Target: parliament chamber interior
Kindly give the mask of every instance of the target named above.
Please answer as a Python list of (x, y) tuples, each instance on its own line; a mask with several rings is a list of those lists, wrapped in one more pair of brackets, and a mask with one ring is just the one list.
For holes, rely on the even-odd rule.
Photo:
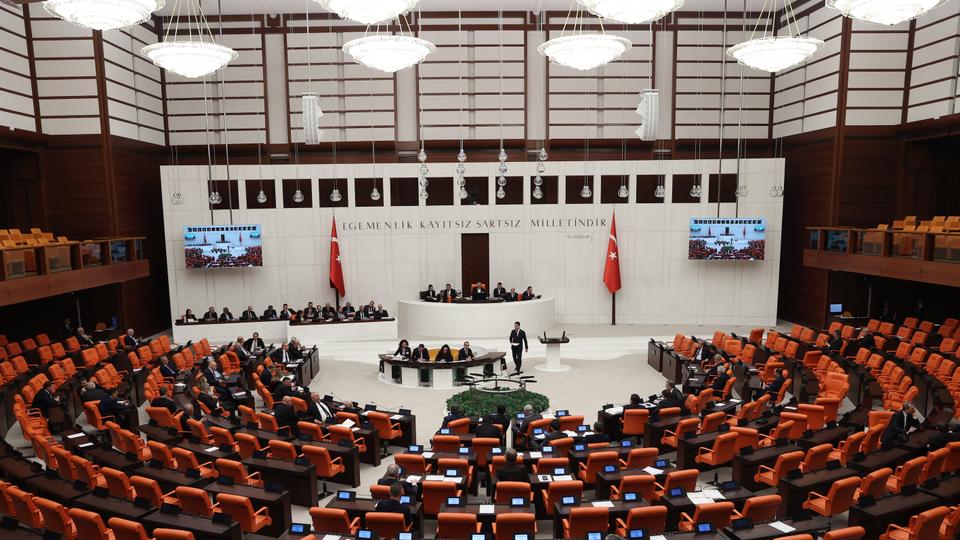
[(960, 522), (960, 0), (0, 0), (0, 540), (857, 540), (955, 540)]

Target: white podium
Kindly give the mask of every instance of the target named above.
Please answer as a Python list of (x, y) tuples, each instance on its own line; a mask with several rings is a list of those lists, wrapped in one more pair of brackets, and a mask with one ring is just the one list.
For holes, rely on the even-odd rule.
[(561, 364), (560, 347), (563, 344), (569, 343), (570, 339), (566, 337), (556, 338), (545, 338), (541, 336), (537, 339), (545, 346), (546, 354), (546, 363), (535, 365), (534, 368), (540, 371), (549, 372), (562, 372), (570, 370), (571, 366)]

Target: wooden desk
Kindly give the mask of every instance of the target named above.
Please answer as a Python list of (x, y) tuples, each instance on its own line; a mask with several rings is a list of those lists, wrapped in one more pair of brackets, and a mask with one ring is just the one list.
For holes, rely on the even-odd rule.
[(852, 430), (848, 426), (838, 426), (831, 428), (826, 428), (816, 431), (808, 437), (803, 437), (795, 442), (804, 450), (808, 450), (813, 447), (824, 444), (830, 444), (834, 446), (838, 442), (847, 438), (850, 434)]
[(732, 475), (731, 479), (746, 489), (753, 491), (768, 488), (767, 484), (757, 483), (754, 478), (761, 464), (772, 468), (779, 456), (783, 454), (800, 450), (800, 447), (792, 443), (783, 447), (768, 447), (755, 450), (752, 454), (746, 456), (739, 454), (735, 454), (732, 463)]
[(43, 474), (43, 469), (42, 465), (28, 461), (24, 459), (11, 456), (0, 458), (0, 471), (2, 471), (5, 479), (13, 480), (15, 484), (19, 485), (26, 480)]
[(185, 440), (176, 444), (177, 447), (187, 450), (194, 454), (199, 462), (202, 463), (210, 461), (214, 462), (218, 459), (226, 459), (240, 461), (240, 454), (236, 451), (222, 452), (219, 447), (214, 444), (198, 443), (190, 442)]
[(288, 530), (292, 522), (291, 511), (291, 491), (284, 490), (278, 493), (268, 492), (263, 488), (240, 484), (230, 486), (214, 482), (204, 487), (212, 499), (216, 501), (216, 495), (222, 493), (246, 497), (251, 500), (254, 510), (264, 507), (268, 508), (272, 523), (260, 530), (260, 534), (276, 536)]
[(867, 455), (864, 460), (858, 462), (848, 461), (847, 466), (859, 474), (867, 474), (881, 468), (890, 467), (894, 469), (899, 465), (911, 459), (917, 453), (911, 451), (899, 448), (893, 448), (888, 450), (879, 450)]
[(783, 516), (793, 515), (801, 508), (802, 504), (807, 498), (808, 493), (812, 491), (826, 495), (834, 481), (853, 476), (859, 476), (858, 472), (846, 466), (839, 469), (832, 470), (825, 469), (810, 473), (804, 474), (799, 478), (792, 480), (784, 478), (779, 481), (778, 491), (783, 500), (778, 515)]
[[(599, 500), (609, 499), (611, 491), (610, 486), (619, 486), (621, 479), (628, 476), (647, 475), (651, 475), (643, 469), (632, 468), (630, 469), (621, 469), (617, 471), (608, 473), (597, 473), (595, 486), (596, 498)], [(654, 476), (656, 481), (662, 484), (667, 474), (679, 469), (672, 464), (662, 468), (657, 468), (663, 472)]]
[(954, 505), (960, 502), (960, 477), (956, 476), (951, 477), (941, 480), (937, 487), (921, 487), (920, 491), (937, 496), (941, 500), (943, 504)]
[[(681, 497), (661, 497), (660, 502), (668, 507), (667, 524), (667, 530), (676, 530), (680, 519), (680, 514), (684, 512), (692, 516), (696, 506), (686, 495)], [(741, 487), (733, 491), (721, 492), (724, 496), (723, 501), (719, 500), (717, 502), (729, 501), (734, 503), (737, 509), (742, 509), (744, 501), (753, 496), (752, 492), (746, 490)]]
[(657, 371), (659, 373), (663, 373), (662, 365), (665, 346), (662, 342), (658, 342), (651, 338), (648, 345), (647, 359), (648, 365)]
[(211, 479), (197, 479), (186, 476), (187, 475), (177, 470), (162, 468), (153, 468), (148, 465), (144, 465), (130, 472), (131, 476), (136, 475), (141, 476), (155, 480), (159, 485), (162, 492), (166, 493), (173, 490), (179, 486), (198, 487), (202, 487), (211, 482)]
[(295, 440), (293, 442), (298, 453), (302, 453), (302, 447), (308, 445), (326, 448), (332, 458), (341, 458), (345, 471), (329, 479), (330, 482), (357, 487), (360, 485), (359, 458), (359, 453), (356, 447), (342, 447), (336, 444), (316, 441), (307, 441)]
[(864, 527), (866, 533), (863, 538), (877, 538), (886, 531), (889, 524), (897, 524), (905, 527), (911, 516), (943, 503), (937, 496), (920, 491), (912, 495), (902, 495), (889, 497), (876, 501), (875, 505), (864, 508), (854, 506), (850, 508), (848, 516), (848, 526), (854, 526), (858, 525)]
[(695, 459), (700, 447), (711, 447), (720, 434), (718, 431), (715, 431), (695, 436), (691, 438), (685, 438), (678, 441), (677, 456), (676, 464), (678, 469), (698, 469)]
[(130, 501), (114, 497), (100, 497), (91, 493), (77, 498), (73, 501), (72, 506), (80, 507), (96, 513), (101, 514), (102, 518), (105, 524), (111, 517), (118, 517), (124, 519), (135, 521), (139, 521), (148, 514), (155, 510), (151, 508), (139, 508)]
[(682, 419), (693, 418), (699, 418), (695, 415), (678, 415), (663, 418), (653, 422), (648, 421), (645, 426), (643, 441), (644, 447), (657, 447), (661, 453), (673, 451), (672, 447), (660, 443), (666, 430), (675, 430), (677, 425)]
[(661, 357), (661, 372), (666, 379), (672, 381), (677, 384), (681, 384), (684, 379), (684, 360), (675, 350), (665, 349)]
[(282, 486), (291, 493), (291, 503), (301, 506), (310, 507), (316, 506), (319, 501), (319, 495), (315, 464), (299, 465), (293, 462), (276, 459), (262, 459), (250, 457), (242, 461), (249, 471), (259, 472), (265, 483), (274, 483)]
[(157, 426), (153, 426), (149, 424), (144, 424), (139, 427), (140, 431), (146, 436), (148, 440), (152, 440), (170, 446), (175, 446), (184, 438), (181, 434), (173, 432), (167, 428)]
[(830, 530), (831, 527), (830, 520), (820, 516), (816, 516), (810, 519), (799, 521), (786, 519), (778, 520), (782, 523), (794, 527), (795, 531), (788, 533), (784, 533), (768, 524), (758, 524), (749, 529), (736, 531), (729, 527), (722, 530), (731, 540), (771, 540), (788, 535), (808, 534), (823, 531)]
[[(353, 501), (339, 501), (335, 497), (327, 504), (327, 508), (341, 509), (346, 510), (350, 519), (357, 517), (361, 517), (361, 522), (366, 526), (365, 516), (369, 512), (374, 512), (376, 507), (376, 501), (372, 499), (357, 499)], [(410, 505), (411, 514), (413, 518), (413, 529), (417, 531), (423, 532), (423, 519), (422, 504), (418, 502), (412, 502)]]
[[(137, 459), (129, 459), (118, 450), (91, 440), (85, 435), (80, 437), (68, 438), (67, 434), (75, 434), (74, 429), (69, 432), (65, 432), (62, 441), (64, 447), (76, 455), (80, 456), (100, 466), (112, 468), (128, 473), (144, 464)], [(91, 443), (95, 445), (83, 448), (79, 446)]]
[(451, 512), (472, 514), (476, 516), (478, 523), (482, 524), (481, 532), (488, 533), (492, 533), (492, 525), (495, 521), (497, 515), (502, 514), (522, 513), (527, 514), (534, 514), (535, 510), (532, 505), (521, 507), (513, 507), (507, 504), (495, 504), (493, 513), (480, 513), (481, 504), (468, 504), (462, 507), (447, 507), (446, 503), (442, 503), (440, 512)]
[(577, 463), (586, 463), (590, 455), (595, 453), (612, 451), (618, 453), (618, 458), (626, 460), (631, 450), (638, 447), (634, 445), (628, 447), (618, 446), (620, 445), (597, 448), (588, 448), (584, 450), (570, 450), (569, 455), (571, 459), (571, 469), (575, 477), (579, 469)]
[(23, 481), (22, 488), (37, 496), (57, 501), (68, 507), (71, 506), (73, 500), (84, 495), (91, 493), (92, 490), (86, 489), (76, 489), (73, 483), (58, 477), (48, 477), (45, 475), (39, 475)]
[(0, 537), (4, 538), (4, 540), (41, 540), (43, 536), (31, 530), (26, 529), (18, 525), (17, 527), (8, 529), (9, 528), (0, 528)]
[[(582, 502), (576, 505), (564, 505), (560, 503), (554, 503), (553, 514), (553, 524), (554, 534), (553, 538), (559, 539), (564, 537), (562, 520), (568, 518), (572, 508), (590, 508), (594, 507), (593, 502)], [(642, 499), (633, 502), (615, 501), (609, 501), (614, 505), (611, 507), (607, 507), (609, 517), (608, 526), (609, 530), (615, 530), (616, 520), (618, 518), (625, 520), (631, 508), (644, 507), (649, 506), (648, 502)]]
[(155, 511), (144, 517), (141, 521), (150, 536), (156, 528), (180, 529), (193, 533), (195, 540), (242, 540), (242, 533), (239, 523), (234, 522), (229, 525), (213, 523), (212, 519), (186, 514), (165, 514)]

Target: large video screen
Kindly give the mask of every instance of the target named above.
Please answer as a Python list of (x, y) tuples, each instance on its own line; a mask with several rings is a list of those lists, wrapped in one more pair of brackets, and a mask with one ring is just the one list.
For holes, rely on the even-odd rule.
[(242, 268), (263, 266), (260, 225), (213, 225), (211, 226), (184, 226), (184, 244), (186, 268)]
[(740, 260), (751, 261), (764, 260), (766, 229), (766, 218), (691, 218), (689, 234), (689, 260)]

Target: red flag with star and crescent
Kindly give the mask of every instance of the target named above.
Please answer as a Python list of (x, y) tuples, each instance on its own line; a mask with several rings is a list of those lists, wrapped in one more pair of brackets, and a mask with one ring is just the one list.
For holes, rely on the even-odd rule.
[(604, 270), (603, 281), (610, 292), (615, 294), (621, 287), (621, 281), (616, 226), (614, 213), (612, 219)]
[(345, 296), (345, 289), (339, 244), (335, 219), (335, 217), (332, 221), (331, 245), (330, 252), (330, 283), (331, 287), (336, 289), (340, 297)]

